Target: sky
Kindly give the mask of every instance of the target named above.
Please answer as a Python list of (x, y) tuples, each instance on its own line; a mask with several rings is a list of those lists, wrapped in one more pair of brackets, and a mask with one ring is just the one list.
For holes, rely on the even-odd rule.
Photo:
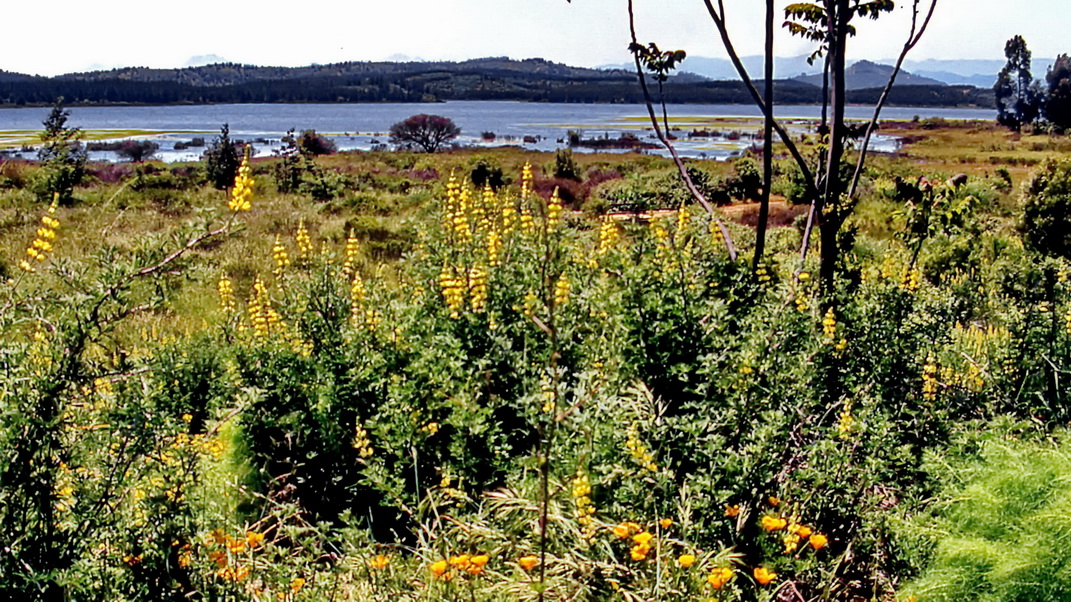
[[(439, 0), (184, 0), (172, 3), (147, 3), (142, 0), (54, 0), (4, 3), (5, 32), (0, 38), (0, 70), (46, 75), (125, 66), (184, 67), (195, 57), (207, 55), (225, 61), (262, 65), (300, 66), (315, 63), (392, 59), (459, 60), (489, 56), (506, 56), (519, 59), (537, 57), (571, 65), (591, 67), (627, 61), (628, 29), (626, 0)], [(1023, 35), (1036, 58), (1071, 52), (1067, 28), (1071, 20), (1071, 0), (940, 0), (929, 31), (911, 55), (911, 59), (1003, 59), (1003, 43), (1013, 35)], [(635, 0), (639, 41), (655, 41), (663, 48), (683, 48), (694, 56), (725, 57), (702, 0)], [(907, 34), (910, 1), (898, 0), (895, 13), (875, 22), (864, 22), (849, 49), (852, 59), (888, 60), (897, 54)], [(756, 0), (724, 0), (732, 35), (741, 55), (761, 54), (763, 3)], [(781, 32), (775, 54), (795, 57), (810, 51), (811, 45)], [(1036, 76), (1044, 72), (1044, 66), (1035, 66)], [(779, 9), (790, 2), (778, 0)]]

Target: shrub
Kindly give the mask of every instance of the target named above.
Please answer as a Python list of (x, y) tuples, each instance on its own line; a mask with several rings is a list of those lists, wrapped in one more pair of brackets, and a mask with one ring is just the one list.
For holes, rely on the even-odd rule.
[(324, 136), (319, 134), (314, 130), (304, 130), (297, 140), (297, 143), (302, 153), (308, 156), (334, 155), (337, 151), (337, 146), (334, 141)]
[(79, 129), (68, 126), (69, 112), (62, 107), (62, 97), (53, 107), (49, 115), (43, 123), (44, 129), (41, 135), (42, 144), (37, 153), (38, 159), (43, 165), (31, 186), (41, 201), (50, 201), (56, 194), (61, 204), (70, 204), (73, 200), (72, 194), (75, 187), (81, 183), (85, 174), (87, 153), (80, 141), (81, 133)]
[(492, 190), (497, 191), (507, 184), (502, 168), (484, 157), (478, 160), (470, 173), (470, 181), (477, 190), (481, 190), (486, 186), (490, 186)]
[(116, 149), (117, 155), (132, 162), (142, 162), (151, 158), (159, 148), (159, 144), (150, 140), (124, 140)]
[(1071, 160), (1055, 161), (1050, 160), (1037, 169), (1023, 188), (1023, 210), (1020, 226), (1025, 242), (1038, 252), (1050, 255), (1071, 258)]

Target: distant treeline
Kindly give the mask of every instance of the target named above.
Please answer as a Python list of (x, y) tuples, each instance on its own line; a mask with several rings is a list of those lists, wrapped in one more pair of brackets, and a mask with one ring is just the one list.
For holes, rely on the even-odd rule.
[[(638, 103), (644, 101), (634, 74), (627, 71), (576, 68), (540, 60), (481, 59), (456, 63), (342, 63), (334, 65), (291, 68), (224, 64), (173, 70), (135, 68), (59, 76), (50, 78), (0, 72), (0, 103), (10, 106), (50, 104), (62, 96), (69, 105), (256, 103), (427, 102), (454, 100), (501, 100), (576, 103)], [(741, 82), (704, 80), (688, 75), (670, 79), (665, 88), (667, 103), (708, 104), (751, 103), (751, 96)], [(890, 103), (911, 106), (994, 106), (992, 92), (967, 86), (907, 86), (894, 88)], [(786, 80), (775, 83), (775, 95), (779, 103), (813, 104), (821, 101), (821, 89), (808, 84)], [(874, 103), (881, 90), (849, 91), (849, 102)]]

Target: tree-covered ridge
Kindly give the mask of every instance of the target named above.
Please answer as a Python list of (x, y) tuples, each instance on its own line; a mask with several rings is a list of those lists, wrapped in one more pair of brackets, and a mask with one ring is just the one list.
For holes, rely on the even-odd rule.
[[(131, 68), (61, 75), (53, 78), (0, 74), (0, 105), (50, 104), (60, 96), (69, 104), (167, 104), (178, 103), (431, 102), (450, 100), (499, 100), (590, 103), (637, 103), (643, 100), (634, 72), (579, 68), (537, 59), (484, 58), (460, 62), (352, 62), (302, 67), (263, 67), (227, 63), (181, 69)], [(668, 103), (749, 103), (748, 92), (740, 81), (709, 81), (689, 73), (670, 77), (664, 86)], [(992, 106), (991, 93), (966, 86), (925, 86), (914, 89), (905, 86), (896, 90), (892, 102), (920, 106)], [(821, 102), (821, 88), (785, 79), (776, 83), (779, 102), (807, 104)], [(865, 103), (867, 90), (852, 91)]]

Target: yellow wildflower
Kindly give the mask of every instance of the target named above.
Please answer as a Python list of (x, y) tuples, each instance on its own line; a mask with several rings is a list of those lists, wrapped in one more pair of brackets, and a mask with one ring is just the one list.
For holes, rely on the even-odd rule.
[(540, 563), (539, 558), (533, 555), (527, 555), (518, 559), (518, 564), (526, 571), (530, 571)]
[(685, 553), (680, 555), (677, 559), (677, 564), (683, 568), (689, 568), (695, 563), (696, 559), (694, 555)]
[(229, 203), (229, 208), (235, 212), (248, 212), (251, 208), (251, 201), (254, 183), (251, 174), (251, 169), (249, 164), (250, 154), (250, 147), (246, 146), (246, 151), (241, 162), (231, 193), (231, 197)]

